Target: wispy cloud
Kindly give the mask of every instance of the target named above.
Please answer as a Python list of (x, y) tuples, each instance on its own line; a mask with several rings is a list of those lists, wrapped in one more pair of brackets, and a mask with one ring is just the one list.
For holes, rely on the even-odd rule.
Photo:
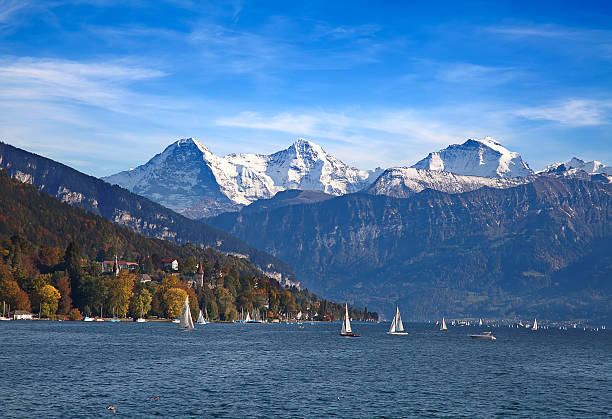
[(442, 81), (449, 83), (476, 83), (489, 85), (506, 83), (517, 78), (522, 72), (519, 68), (513, 67), (501, 67), (487, 66), (470, 63), (451, 63), (449, 64), (438, 64), (439, 69), (435, 72), (435, 77)]
[(563, 125), (575, 127), (609, 124), (611, 119), (612, 101), (608, 101), (581, 99), (572, 99), (545, 106), (531, 107), (519, 109), (515, 112), (516, 116), (534, 120), (544, 120), (556, 122)]
[(63, 60), (32, 58), (2, 58), (0, 62), (0, 96), (6, 100), (12, 99), (22, 101), (26, 100), (49, 101), (68, 100), (119, 111), (123, 102), (130, 94), (124, 87), (131, 83), (148, 79), (161, 77), (165, 74), (158, 70), (130, 64), (126, 60), (106, 62), (90, 62), (86, 63)]
[(244, 128), (251, 130), (278, 131), (293, 136), (303, 136), (311, 138), (322, 138), (336, 140), (353, 146), (362, 145), (373, 146), (376, 142), (391, 143), (401, 139), (404, 143), (431, 144), (444, 144), (457, 138), (457, 131), (453, 133), (449, 126), (437, 122), (414, 110), (388, 111), (383, 110), (367, 112), (360, 110), (353, 110), (345, 113), (318, 111), (306, 113), (290, 113), (286, 112), (265, 116), (255, 112), (243, 112), (233, 116), (218, 118), (213, 122), (219, 126)]

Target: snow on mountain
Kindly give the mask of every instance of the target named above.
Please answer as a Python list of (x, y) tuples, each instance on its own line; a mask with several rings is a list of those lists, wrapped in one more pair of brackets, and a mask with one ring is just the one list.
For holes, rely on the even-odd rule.
[(482, 139), (468, 139), (465, 143), (451, 145), (437, 152), (433, 152), (411, 167), (418, 169), (450, 172), (461, 175), (495, 178), (510, 178), (530, 176), (534, 173), (523, 160), (519, 154), (508, 150), (489, 136)]
[(570, 161), (563, 163), (556, 163), (548, 166), (543, 172), (549, 172), (557, 169), (563, 166), (564, 169), (567, 170), (575, 169), (584, 171), (590, 174), (603, 174), (612, 175), (612, 166), (607, 166), (602, 163), (598, 161), (591, 161), (587, 162), (583, 160), (576, 157), (573, 157)]
[(434, 170), (426, 170), (403, 167), (395, 167), (385, 171), (366, 191), (371, 194), (390, 196), (400, 198), (407, 198), (427, 188), (448, 193), (462, 193), (478, 189), (484, 186), (500, 189), (512, 187), (531, 181), (526, 177), (514, 178), (484, 177), (460, 175), (446, 171)]
[(597, 161), (586, 162), (575, 157), (565, 163), (557, 163), (549, 165), (547, 168), (539, 172), (538, 175), (543, 176), (566, 177), (605, 183), (612, 183), (612, 167), (603, 164)]
[(209, 216), (222, 212), (235, 210), (256, 200), (274, 196), (277, 192), (289, 189), (315, 190), (337, 195), (359, 191), (369, 185), (383, 170), (365, 171), (350, 167), (327, 153), (318, 145), (304, 139), (299, 139), (288, 148), (270, 155), (248, 154), (231, 154), (224, 157), (217, 156), (197, 140), (189, 138), (176, 141), (145, 164), (132, 170), (118, 173), (104, 178), (108, 182), (117, 184), (194, 218)]

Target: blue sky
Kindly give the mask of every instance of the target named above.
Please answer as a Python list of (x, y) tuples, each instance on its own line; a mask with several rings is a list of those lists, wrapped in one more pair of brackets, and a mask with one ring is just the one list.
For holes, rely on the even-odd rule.
[(94, 0), (56, 1), (0, 0), (0, 139), (63, 162), (97, 177), (142, 164), (178, 137), (196, 137), (219, 155), (235, 152), (273, 152), (286, 147), (298, 137), (308, 137), (345, 162), (364, 169), (412, 164), (430, 152), (472, 137), (491, 136), (518, 153), (535, 169), (575, 156), (612, 163), (612, 2), (518, 2), (366, 2), (352, 1), (276, 2), (130, 1)]

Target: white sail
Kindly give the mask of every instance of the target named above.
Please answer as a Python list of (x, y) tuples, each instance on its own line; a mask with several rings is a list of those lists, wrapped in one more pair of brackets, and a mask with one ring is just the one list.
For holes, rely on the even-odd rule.
[(179, 322), (179, 328), (189, 329), (193, 329), (194, 327), (190, 310), (188, 297), (186, 297), (186, 298)]
[(245, 322), (249, 322), (252, 321), (251, 316), (250, 318), (250, 314), (247, 310), (247, 316), (246, 314)]
[(393, 333), (396, 332), (396, 320), (397, 314), (396, 314), (393, 319), (390, 326), (389, 333)]
[(482, 319), (479, 319), (479, 326), (482, 326), (483, 324)]
[(399, 307), (397, 307), (396, 310), (396, 317), (395, 315), (396, 321), (395, 320), (396, 325), (395, 328), (397, 332), (403, 332), (404, 330), (403, 321), (402, 323), (401, 315), (399, 309)]
[(352, 330), (349, 317), (348, 309), (348, 305), (346, 303), (345, 306), (345, 317), (342, 326), (342, 334), (351, 333), (352, 333)]
[(447, 326), (446, 325), (444, 317), (443, 316), (442, 322), (442, 326), (441, 324), (440, 330), (443, 331), (448, 330)]
[(532, 329), (533, 330), (535, 331), (538, 330), (537, 319), (534, 319), (534, 323)]
[(202, 324), (205, 322), (202, 311), (200, 309), (198, 319), (197, 318), (197, 323)]

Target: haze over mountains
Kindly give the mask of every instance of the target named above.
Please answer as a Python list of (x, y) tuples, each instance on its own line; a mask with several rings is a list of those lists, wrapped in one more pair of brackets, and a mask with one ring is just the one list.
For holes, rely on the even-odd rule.
[(606, 167), (598, 162), (585, 162), (575, 158), (568, 163), (551, 165), (548, 170), (536, 174), (518, 153), (510, 151), (491, 138), (481, 139), (470, 139), (462, 144), (455, 144), (437, 152), (433, 152), (409, 168), (378, 169), (367, 171), (353, 168), (327, 153), (318, 144), (300, 138), (286, 149), (270, 155), (250, 154), (231, 154), (224, 157), (217, 156), (201, 143), (193, 138), (178, 140), (142, 166), (103, 178), (107, 181), (119, 185), (192, 218), (210, 217), (225, 212), (235, 211), (259, 199), (268, 199), (281, 191), (293, 189), (318, 191), (337, 196), (360, 191), (406, 198), (427, 188), (450, 193), (462, 193), (483, 187), (506, 188), (526, 183), (541, 175), (589, 178), (598, 174), (594, 180), (610, 182)]

